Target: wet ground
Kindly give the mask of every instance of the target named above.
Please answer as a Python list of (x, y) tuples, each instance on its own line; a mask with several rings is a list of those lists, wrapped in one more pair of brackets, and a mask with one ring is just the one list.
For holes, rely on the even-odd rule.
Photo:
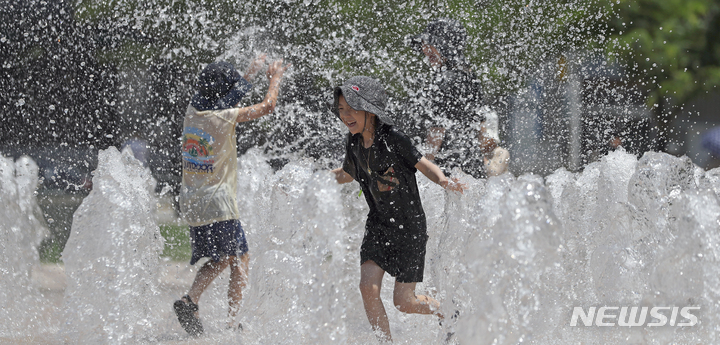
[[(58, 315), (62, 315), (61, 310), (64, 306), (64, 297), (67, 281), (63, 264), (41, 264), (32, 268), (31, 280), (34, 290), (41, 294), (46, 303), (52, 307), (49, 312), (43, 315), (38, 315), (38, 322), (50, 324), (59, 324)], [(171, 308), (172, 302), (180, 296), (186, 293), (192, 282), (197, 268), (186, 262), (177, 262), (167, 261), (160, 264), (161, 270), (158, 289), (162, 299), (167, 300), (167, 309), (162, 312), (167, 315), (169, 320), (168, 325), (171, 325), (174, 315)], [(0, 338), (0, 344), (54, 344), (65, 343), (64, 339), (60, 341), (51, 334), (29, 334), (25, 337), (8, 339)], [(164, 330), (165, 340), (157, 339), (162, 343), (168, 344), (179, 343), (196, 343), (195, 340), (187, 338), (180, 326), (176, 325), (175, 329), (171, 326), (171, 329)], [(176, 336), (176, 340), (170, 339), (173, 332)]]

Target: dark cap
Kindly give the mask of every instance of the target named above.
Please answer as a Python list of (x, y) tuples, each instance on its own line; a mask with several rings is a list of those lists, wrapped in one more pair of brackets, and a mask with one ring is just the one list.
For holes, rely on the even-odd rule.
[(192, 105), (199, 110), (223, 109), (233, 107), (239, 103), (242, 98), (252, 86), (251, 84), (244, 79), (231, 63), (223, 61), (208, 64), (199, 75), (196, 87), (198, 92), (191, 100)]
[(444, 57), (451, 61), (457, 59), (459, 63), (464, 57), (464, 50), (467, 38), (467, 34), (463, 24), (456, 20), (447, 18), (441, 18), (429, 23), (423, 32), (414, 36), (408, 37), (410, 45), (416, 50), (421, 51), (423, 42), (434, 46), (440, 53)]
[(333, 113), (339, 117), (339, 112), (338, 108), (339, 96), (342, 94), (350, 107), (356, 110), (366, 111), (376, 115), (380, 121), (388, 125), (394, 125), (394, 121), (388, 117), (385, 111), (388, 97), (382, 85), (375, 79), (365, 76), (356, 76), (349, 79), (341, 86), (334, 88), (334, 94)]

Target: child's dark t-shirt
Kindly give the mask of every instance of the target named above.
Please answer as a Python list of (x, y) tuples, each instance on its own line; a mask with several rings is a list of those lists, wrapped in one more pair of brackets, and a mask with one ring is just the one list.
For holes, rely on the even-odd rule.
[[(415, 166), (423, 156), (412, 144), (411, 140), (403, 133), (391, 126), (382, 124), (376, 131), (376, 136), (372, 145), (369, 149), (364, 148), (361, 134), (353, 135), (349, 134), (347, 139), (345, 160), (342, 169), (360, 183), (363, 193), (370, 208), (368, 216), (368, 222), (378, 222), (391, 227), (397, 227), (406, 231), (416, 230), (426, 233), (425, 216), (422, 206), (415, 176), (417, 170)], [(423, 229), (416, 229), (419, 225)]]

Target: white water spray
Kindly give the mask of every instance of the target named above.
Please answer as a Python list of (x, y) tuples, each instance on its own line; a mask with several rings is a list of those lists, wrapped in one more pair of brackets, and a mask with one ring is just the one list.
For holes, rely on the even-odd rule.
[(62, 255), (68, 283), (65, 293), (64, 331), (69, 339), (77, 339), (85, 343), (100, 343), (123, 344), (153, 339), (159, 317), (153, 311), (157, 308), (159, 255), (163, 247), (163, 239), (154, 218), (154, 208), (156, 204), (154, 193), (155, 181), (148, 170), (126, 149), (122, 153), (113, 147), (100, 152), (98, 162), (93, 178), (93, 189), (74, 214), (71, 234)]
[(23, 156), (16, 161), (0, 156), (0, 226), (0, 319), (5, 320), (0, 327), (0, 337), (22, 335), (29, 331), (33, 332), (38, 329), (37, 319), (47, 312), (38, 291), (31, 285), (31, 267), (39, 263), (37, 247), (42, 239), (47, 233), (47, 229), (42, 221), (34, 193), (38, 183), (38, 166), (30, 158)]
[[(714, 325), (718, 323), (720, 235), (719, 170), (701, 171), (686, 159), (653, 152), (638, 159), (619, 150), (575, 174), (562, 169), (546, 177), (505, 175), (484, 180), (463, 177), (469, 188), (463, 195), (447, 193), (423, 177), (418, 178), (430, 232), (425, 279), (417, 290), (438, 297), (445, 315), (459, 310), (458, 322), (441, 329), (434, 317), (399, 313), (391, 306), (393, 278), (386, 277), (382, 294), (397, 344), (441, 343), (449, 329), (461, 343), (481, 344), (530, 342), (535, 344), (616, 343), (658, 344), (665, 343), (716, 343)], [(367, 208), (356, 184), (338, 186), (326, 170), (315, 171), (312, 161), (296, 159), (274, 174), (259, 151), (251, 150), (239, 160), (239, 204), (251, 251), (250, 283), (244, 295), (240, 317), (246, 332), (236, 333), (224, 329), (227, 277), (221, 276), (199, 300), (207, 333), (195, 341), (183, 332), (169, 309), (172, 302), (157, 284), (158, 256), (162, 242), (152, 215), (152, 178), (132, 156), (109, 149), (101, 153), (93, 190), (76, 213), (71, 237), (63, 254), (68, 276), (64, 312), (57, 311), (65, 341), (75, 336), (92, 343), (181, 342), (263, 344), (371, 344), (376, 342), (365, 317), (359, 290), (359, 250)], [(572, 308), (607, 305), (700, 307), (697, 325), (690, 327), (571, 327)], [(39, 334), (56, 334), (59, 328), (35, 326)], [(28, 299), (37, 293), (21, 289), (20, 296)], [(10, 188), (3, 185), (4, 199)]]

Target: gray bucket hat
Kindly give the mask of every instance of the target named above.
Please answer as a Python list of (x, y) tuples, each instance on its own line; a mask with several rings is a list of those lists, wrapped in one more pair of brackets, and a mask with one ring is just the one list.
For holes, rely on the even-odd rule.
[(332, 110), (335, 115), (339, 117), (339, 112), (338, 108), (339, 96), (342, 94), (349, 106), (356, 110), (366, 111), (376, 115), (380, 121), (388, 125), (394, 125), (394, 122), (385, 112), (388, 97), (382, 85), (376, 80), (370, 77), (364, 76), (356, 76), (349, 79), (341, 86), (334, 88), (334, 101)]

